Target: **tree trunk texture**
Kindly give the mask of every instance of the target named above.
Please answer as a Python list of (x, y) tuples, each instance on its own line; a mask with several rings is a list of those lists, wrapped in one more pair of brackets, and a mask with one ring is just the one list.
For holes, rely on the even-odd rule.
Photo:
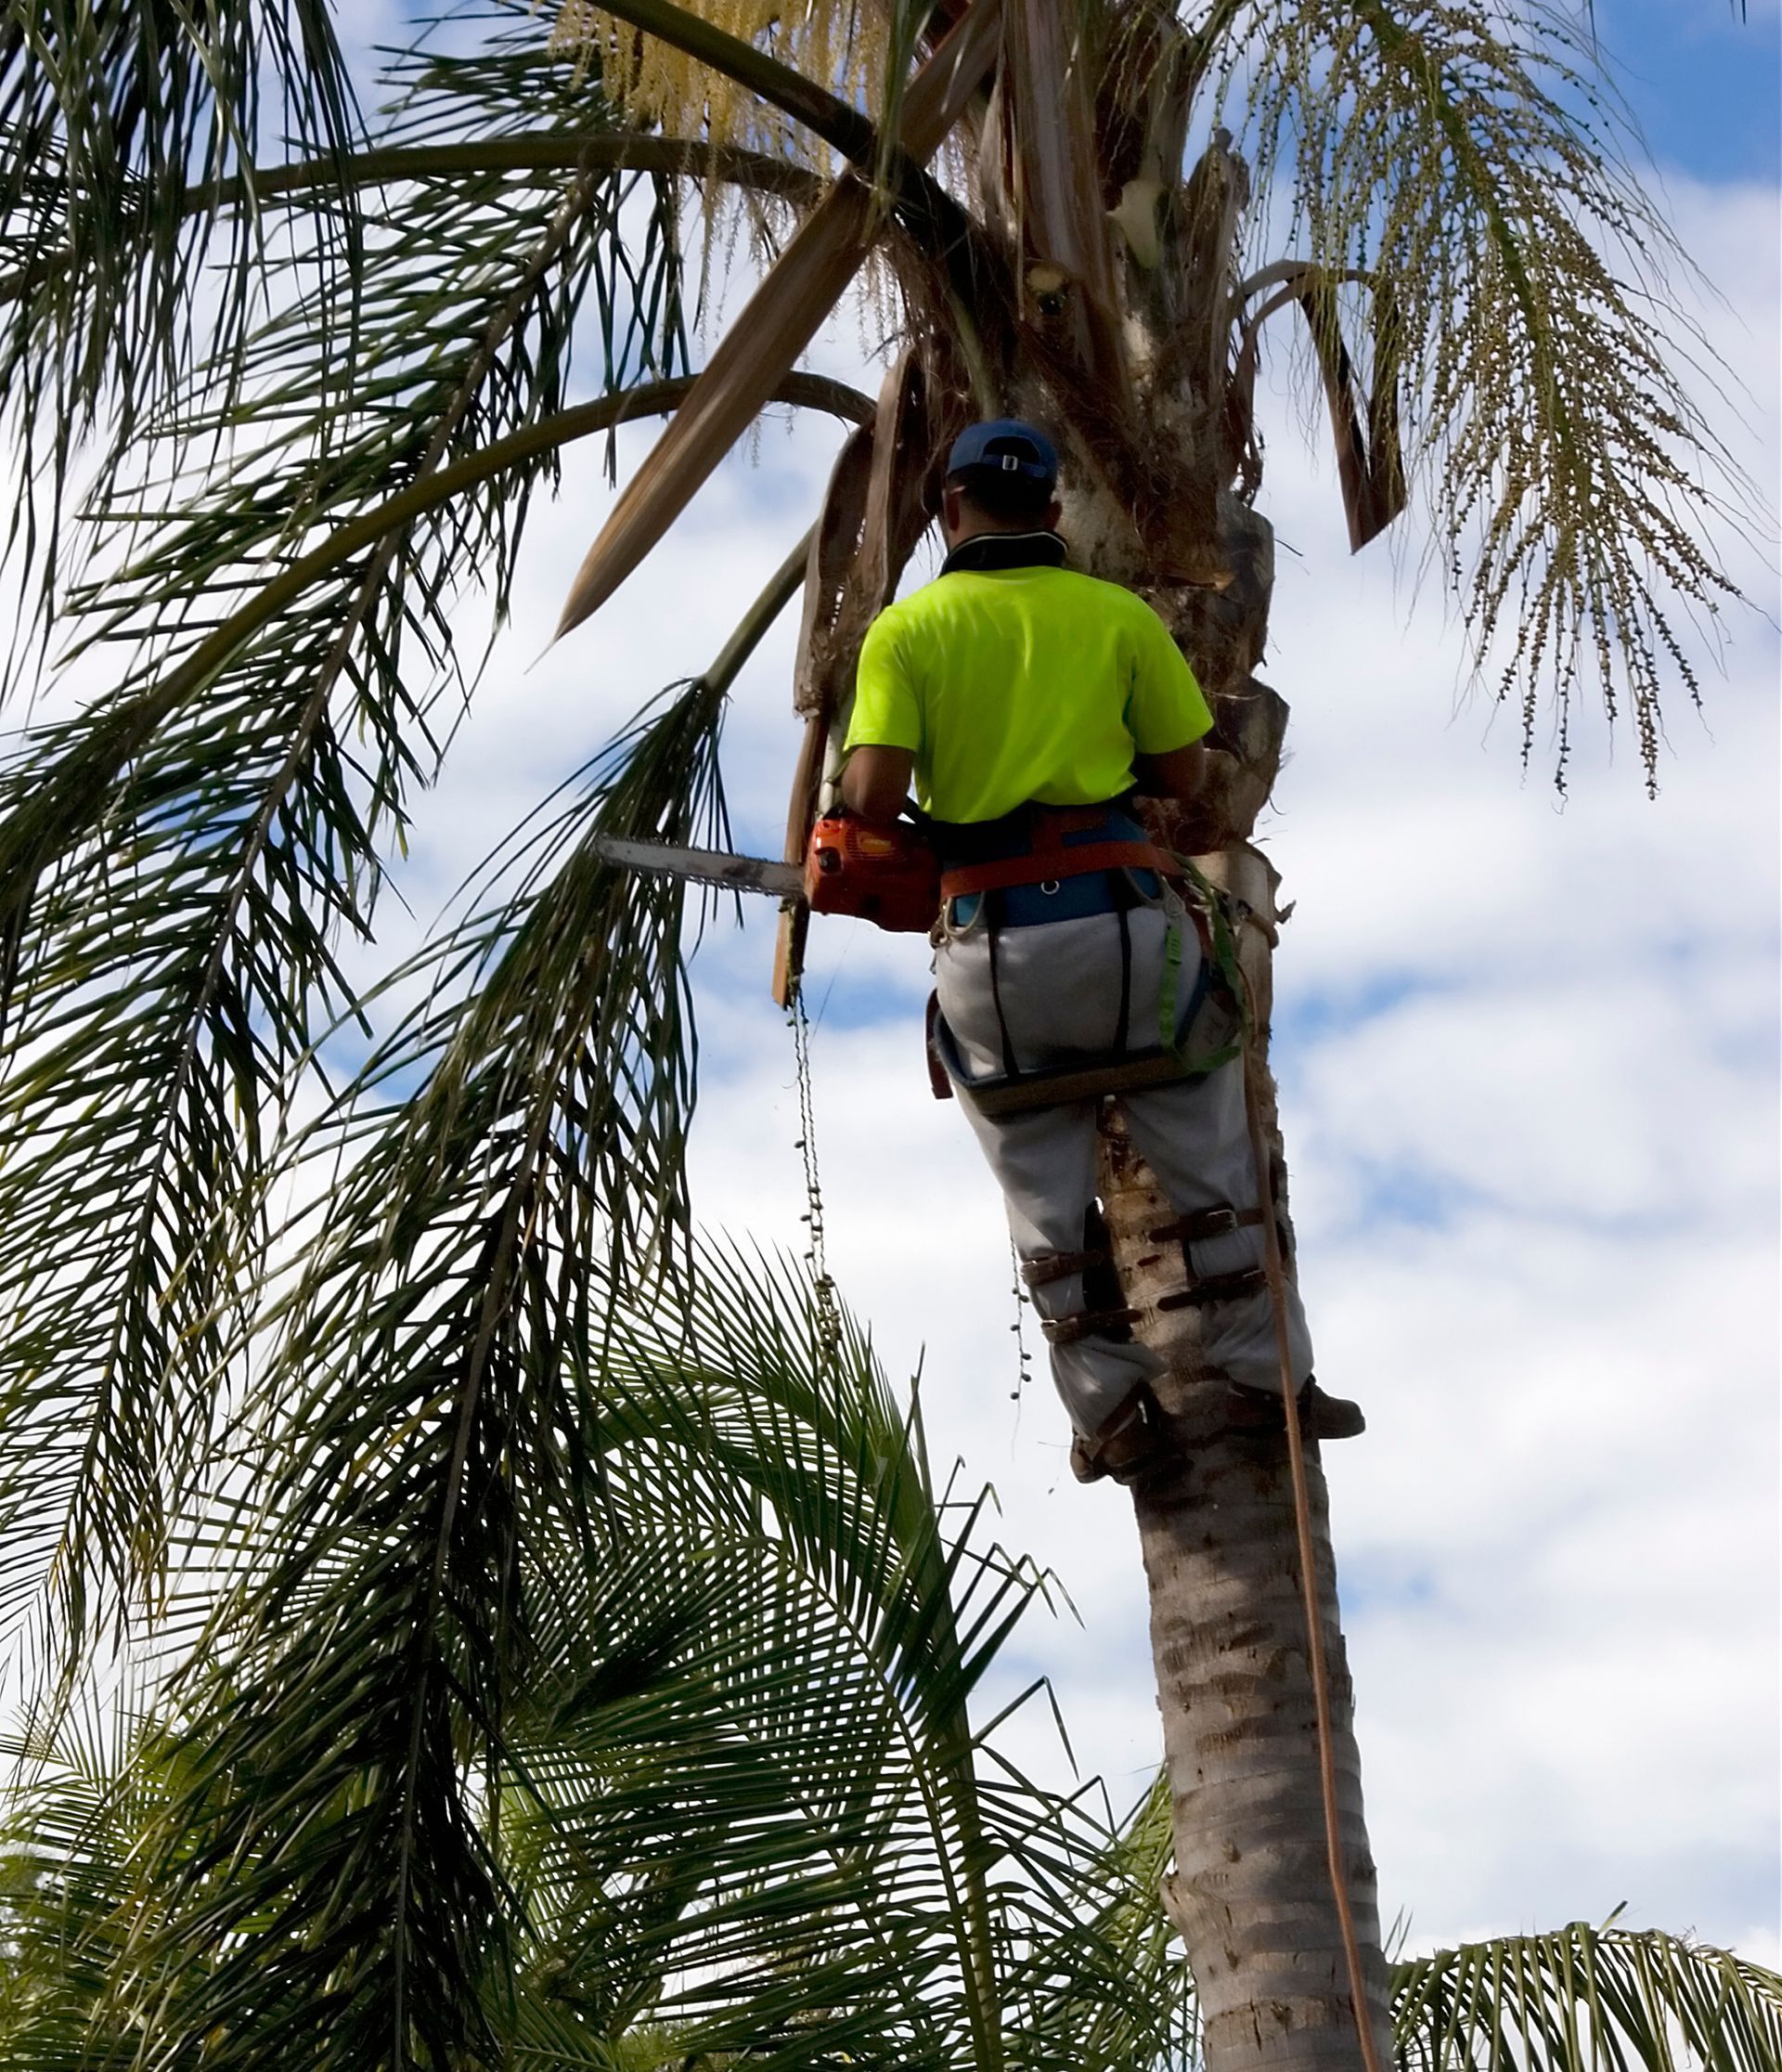
[[(1173, 1812), (1176, 1867), (1163, 1898), (1189, 1954), (1203, 2014), (1207, 2072), (1357, 2072), (1362, 2063), (1327, 1858), (1313, 1697), (1285, 1443), (1234, 1437), (1219, 1427), (1223, 1381), (1207, 1377), (1194, 1311), (1158, 1311), (1157, 1301), (1182, 1287), (1181, 1250), (1148, 1238), (1172, 1213), (1110, 1106), (1103, 1133), (1103, 1203), (1125, 1302), (1143, 1313), (1137, 1334), (1169, 1363), (1156, 1393), (1182, 1446), (1182, 1469), (1134, 1496), (1151, 1602), (1151, 1630)], [(1237, 946), (1258, 1014), (1257, 1044), (1266, 1051), (1277, 874), (1247, 838), (1279, 767), (1286, 705), (1248, 672), (1261, 650), (1272, 570), (1265, 524), (1243, 511), (1243, 570), (1224, 592), (1156, 596), (1199, 667), (1206, 655), (1216, 716), (1211, 780), (1193, 809), (1156, 809), (1160, 830), (1250, 910)], [(1351, 1687), (1340, 1629), (1325, 1486), (1314, 1448), (1308, 1469), (1333, 1723), (1344, 1869), (1363, 1964), (1368, 2018), (1381, 2064), (1392, 2064), (1387, 1969), (1381, 1950), (1375, 1871), (1363, 1820)], [(1271, 1077), (1259, 1074), (1277, 1200), (1286, 1222), (1286, 1189)]]

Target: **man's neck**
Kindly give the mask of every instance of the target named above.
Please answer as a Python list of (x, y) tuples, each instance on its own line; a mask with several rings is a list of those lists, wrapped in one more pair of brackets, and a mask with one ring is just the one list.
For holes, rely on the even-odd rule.
[(1048, 527), (1037, 526), (1024, 529), (983, 528), (956, 540), (943, 563), (941, 574), (975, 571), (982, 572), (1027, 567), (1061, 567), (1068, 558), (1065, 544), (1058, 533)]

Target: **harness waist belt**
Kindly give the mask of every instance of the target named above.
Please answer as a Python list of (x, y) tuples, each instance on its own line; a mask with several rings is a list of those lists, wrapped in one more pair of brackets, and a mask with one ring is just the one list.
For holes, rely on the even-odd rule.
[(1145, 870), (1172, 876), (1177, 867), (1171, 854), (1149, 843), (1128, 840), (1109, 840), (1034, 850), (1019, 855), (950, 868), (942, 874), (940, 888), (943, 900), (990, 891), (1051, 882), (1073, 876), (1115, 870)]
[(1204, 1076), (1208, 1068), (1205, 1060), (1185, 1058), (1154, 1049), (1085, 1065), (1045, 1068), (1010, 1078), (976, 1083), (960, 1082), (958, 1091), (984, 1117), (995, 1119), (1080, 1100), (1143, 1091)]

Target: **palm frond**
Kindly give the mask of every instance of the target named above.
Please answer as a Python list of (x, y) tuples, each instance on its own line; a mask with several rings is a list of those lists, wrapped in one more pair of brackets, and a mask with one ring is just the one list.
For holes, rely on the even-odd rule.
[[(629, 482), (575, 576), (558, 625), (559, 637), (592, 615), (652, 549), (760, 409), (774, 382), (792, 368), (865, 259), (883, 224), (884, 212), (875, 192), (857, 179), (844, 175), (807, 220), (716, 350), (695, 388), (650, 457)], [(995, 60), (999, 0), (975, 0), (924, 63), (903, 97), (899, 146), (917, 168), (924, 164), (952, 127)]]
[[(242, 374), (238, 351), (258, 311), (266, 253), (252, 200), (257, 169), (292, 143), (324, 169), (352, 147), (361, 128), (351, 83), (324, 0), (221, 5), (196, 11), (160, 3), (105, 8), (14, 2), (0, 30), (0, 425), (14, 452), (18, 493), (5, 541), (40, 574), (46, 631), (56, 594), (56, 543), (76, 476), (118, 460), (160, 410), (199, 379), (226, 399)], [(319, 242), (313, 257), (349, 343), (358, 247), (358, 219), (350, 188), (333, 181), (336, 235)], [(245, 207), (188, 207), (187, 187), (233, 181), (245, 192)]]
[[(1156, 1902), (1131, 1849), (1086, 1809), (1031, 1786), (969, 1719), (969, 1702), (1042, 1579), (978, 1537), (985, 1502), (960, 1508), (932, 1483), (917, 1425), (897, 1406), (853, 1323), (795, 1272), (711, 1244), (675, 1280), (644, 1282), (560, 1274), (549, 1210), (520, 1220), (527, 1264), (504, 1270), (488, 1202), (481, 1277), (409, 1291), (433, 1257), (424, 1248), (369, 1306), (305, 1312), (265, 1389), (285, 1468), (261, 1518), (262, 1560), (212, 1628), (219, 1646), (183, 1680), (182, 1724), (135, 1854), (128, 1948), (114, 1964), (99, 2026), (127, 2022), (160, 2053), (203, 2034), (218, 2067), (261, 2063), (269, 2042), (316, 2069), (474, 2062), (610, 2067), (736, 2054), (765, 2066), (1040, 2066), (1079, 2020), (1097, 2072), (1155, 2061), (1118, 2052), (1180, 2019), (1181, 1971), (1134, 1967), (1134, 1912)], [(444, 1393), (483, 1344), (475, 1402)], [(456, 1457), (459, 1496), (448, 1522), (444, 1485)]]
[[(736, 35), (694, 7), (677, 6), (673, 0), (561, 0), (555, 33), (556, 44), (597, 63), (624, 106), (674, 134), (702, 127), (717, 145), (753, 146), (772, 155), (809, 158), (799, 147), (798, 129), (806, 130), (859, 163), (876, 163), (880, 147), (876, 130), (858, 108), (817, 82), (837, 80), (859, 98), (880, 99), (885, 48), (877, 17), (863, 11), (813, 8), (786, 24), (771, 0), (725, 9), (743, 32)], [(797, 58), (791, 64), (759, 46), (757, 40), (771, 31), (794, 46)]]
[(1685, 2072), (1698, 2066), (1720, 2072), (1772, 2072), (1782, 2060), (1782, 1976), (1730, 1954), (1662, 1933), (1574, 1923), (1553, 1932), (1465, 1945), (1393, 1967), (1394, 2017), (1404, 2072), (1506, 2072), (1509, 2066), (1538, 2066), (1545, 2072)]
[(1453, 580), (1480, 665), (1496, 671), (1500, 698), (1518, 706), (1525, 762), (1547, 693), (1562, 786), (1575, 697), (1594, 682), (1611, 719), (1627, 704), (1649, 783), (1655, 776), (1666, 677), (1698, 695), (1684, 621), (1712, 641), (1717, 607), (1736, 595), (1711, 545), (1721, 527), (1754, 520), (1762, 502), (1706, 421), (1686, 382), (1707, 353), (1670, 285), (1690, 269), (1673, 234), (1625, 170), (1626, 126), (1587, 28), (1545, 3), (1513, 11), (1424, 0), (1369, 0), (1344, 13), (1269, 4), (1211, 14), (1223, 61), (1246, 82), (1223, 110), (1240, 123), (1264, 195), (1277, 180), (1295, 196), (1294, 225), (1315, 265), (1375, 284), (1390, 304), (1373, 387), (1401, 372), (1404, 464), (1430, 499), (1438, 558)]
[[(3, 1609), (10, 1623), (53, 1609), (61, 1645), (78, 1651), (96, 1613), (120, 1620), (133, 1590), (155, 1591), (169, 1515), (206, 1443), (233, 1289), (256, 1275), (265, 1137), (323, 1028), (352, 1002), (332, 947), (338, 930), (368, 931), (386, 849), (400, 838), (407, 790), (430, 777), (439, 753), (430, 708), (459, 676), (447, 614), (463, 568), (473, 565), (502, 606), (532, 486), (552, 467), (566, 409), (571, 327), (590, 291), (605, 310), (606, 372), (674, 365), (681, 345), (678, 248), (658, 216), (631, 257), (615, 228), (636, 176), (613, 170), (575, 179), (562, 199), (495, 180), (416, 182), (367, 259), (359, 319), (384, 369), (343, 417), (316, 351), (315, 279), (246, 342), (242, 356), (261, 396), (263, 437), (236, 445), (202, 376), (168, 435), (176, 456), (203, 430), (217, 455), (205, 488), (182, 498), (140, 459), (138, 495), (165, 517), (106, 502), (91, 518), (99, 546), (134, 530), (135, 552), (74, 593), (86, 654), (124, 642), (136, 657), (120, 685), (84, 713), (28, 734), (0, 777), (7, 1153), (0, 1182), (7, 1220), (0, 1282), (27, 1327), (9, 1340), (1, 1392), (8, 1449), (0, 1482), (8, 1557)], [(47, 1218), (59, 1232), (57, 1249), (31, 1242)], [(591, 408), (609, 425), (626, 406), (613, 397)]]

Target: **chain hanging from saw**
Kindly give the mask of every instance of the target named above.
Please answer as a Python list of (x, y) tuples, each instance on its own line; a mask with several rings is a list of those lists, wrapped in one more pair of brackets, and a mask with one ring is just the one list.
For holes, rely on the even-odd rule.
[(1012, 1233), (1009, 1241), (1009, 1254), (1012, 1278), (1011, 1289), (1014, 1303), (1014, 1320), (1009, 1328), (1015, 1339), (1016, 1355), (1015, 1383), (1009, 1399), (1019, 1405), (1032, 1379), (1032, 1357), (1025, 1328), (1025, 1311), (1032, 1301), (1022, 1276), (1020, 1256)]
[(801, 1156), (807, 1200), (803, 1220), (807, 1228), (806, 1261), (810, 1273), (820, 1374), (833, 1374), (839, 1366), (841, 1330), (836, 1288), (827, 1269), (825, 1221), (815, 1129), (808, 1019), (805, 1009), (802, 985), (794, 985), (785, 1008), (794, 1043), (799, 1134), (795, 1146)]

